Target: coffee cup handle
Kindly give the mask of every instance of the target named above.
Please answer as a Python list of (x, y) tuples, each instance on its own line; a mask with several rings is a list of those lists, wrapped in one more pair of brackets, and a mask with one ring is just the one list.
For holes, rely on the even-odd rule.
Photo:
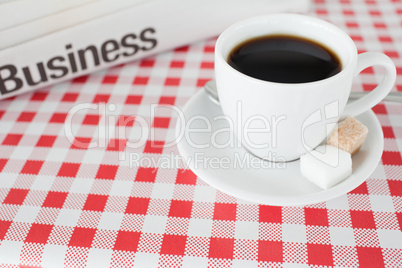
[(357, 100), (347, 104), (342, 115), (341, 120), (349, 116), (353, 117), (358, 115), (370, 109), (380, 102), (380, 101), (386, 97), (394, 85), (396, 78), (396, 68), (393, 62), (389, 57), (384, 54), (376, 52), (366, 52), (358, 55), (356, 68), (355, 75), (356, 76), (363, 70), (369, 67), (374, 66), (381, 66), (385, 68), (386, 73), (383, 79), (376, 88), (371, 91), (368, 95), (362, 97)]

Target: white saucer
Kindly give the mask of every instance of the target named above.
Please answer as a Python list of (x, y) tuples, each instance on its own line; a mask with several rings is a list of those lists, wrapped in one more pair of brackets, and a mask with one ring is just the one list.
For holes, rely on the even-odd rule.
[[(325, 201), (342, 195), (354, 189), (367, 179), (377, 166), (382, 156), (384, 140), (381, 126), (375, 115), (371, 110), (357, 117), (357, 119), (367, 126), (369, 130), (366, 140), (358, 153), (353, 156), (353, 172), (351, 176), (328, 190), (324, 190), (310, 182), (301, 175), (299, 161), (278, 164), (261, 160), (251, 155), (242, 147), (232, 148), (228, 146), (221, 149), (211, 146), (207, 148), (196, 148), (188, 143), (209, 144), (210, 139), (219, 140), (222, 145), (229, 138), (230, 134), (224, 131), (212, 138), (214, 131), (229, 127), (225, 119), (212, 120), (222, 114), (221, 108), (209, 98), (205, 91), (201, 90), (187, 102), (182, 111), (186, 120), (185, 128), (207, 128), (206, 123), (201, 120), (195, 120), (189, 125), (188, 120), (195, 116), (205, 116), (211, 123), (211, 130), (203, 133), (192, 133), (188, 135), (189, 138), (182, 137), (177, 144), (184, 161), (188, 161), (188, 167), (199, 177), (207, 183), (223, 192), (241, 199), (263, 204), (281, 206), (291, 206), (312, 204)], [(243, 159), (256, 164), (241, 167)], [(182, 125), (178, 122), (176, 130), (177, 137), (179, 136)]]

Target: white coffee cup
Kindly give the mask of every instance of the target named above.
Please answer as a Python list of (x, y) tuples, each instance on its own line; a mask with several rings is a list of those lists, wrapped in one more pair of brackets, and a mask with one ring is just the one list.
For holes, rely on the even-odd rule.
[[(258, 157), (273, 161), (289, 161), (297, 159), (303, 154), (319, 145), (332, 130), (340, 119), (349, 116), (356, 116), (370, 109), (378, 103), (387, 95), (394, 85), (396, 77), (396, 69), (392, 60), (382, 53), (370, 52), (358, 54), (355, 44), (347, 34), (337, 27), (325, 21), (312, 17), (296, 14), (271, 14), (252, 18), (237, 23), (226, 29), (218, 38), (215, 48), (215, 74), (220, 103), (224, 114), (230, 119), (234, 134), (247, 150)], [(272, 34), (282, 34), (301, 37), (315, 41), (324, 45), (337, 54), (341, 62), (342, 70), (334, 76), (318, 81), (292, 84), (263, 81), (246, 75), (236, 70), (227, 63), (228, 55), (235, 46), (249, 39)], [(347, 104), (352, 85), (353, 78), (366, 68), (375, 65), (383, 66), (386, 72), (384, 78), (376, 88), (367, 95), (351, 103)]]

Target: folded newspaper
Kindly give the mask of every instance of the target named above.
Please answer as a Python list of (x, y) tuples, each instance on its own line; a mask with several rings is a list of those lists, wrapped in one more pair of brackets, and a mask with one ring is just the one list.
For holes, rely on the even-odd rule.
[[(14, 12), (7, 15), (3, 8), (25, 6), (37, 0), (11, 0), (0, 3), (0, 13), (8, 16), (8, 27), (0, 27), (0, 99), (9, 97), (89, 73), (104, 68), (145, 57), (162, 51), (217, 35), (232, 23), (251, 16), (277, 12), (305, 12), (309, 9), (310, 0), (163, 0), (99, 0), (83, 1), (81, 5), (71, 3), (63, 8), (56, 6), (53, 10), (49, 8), (39, 16), (13, 16)], [(40, 8), (30, 10), (38, 13)]]

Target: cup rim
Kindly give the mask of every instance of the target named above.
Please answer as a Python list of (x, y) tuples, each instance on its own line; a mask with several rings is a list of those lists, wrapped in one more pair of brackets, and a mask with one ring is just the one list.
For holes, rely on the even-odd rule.
[[(215, 47), (215, 59), (223, 62), (225, 66), (229, 68), (233, 72), (234, 72), (244, 78), (249, 79), (256, 83), (280, 85), (285, 85), (290, 88), (303, 86), (314, 85), (327, 82), (336, 79), (338, 79), (346, 75), (346, 74), (353, 65), (353, 62), (355, 62), (357, 57), (357, 49), (355, 44), (349, 35), (341, 29), (333, 24), (324, 20), (312, 16), (290, 13), (273, 13), (260, 16), (257, 16), (246, 19), (233, 24), (224, 30), (219, 36), (216, 42)], [(348, 43), (354, 48), (353, 55), (354, 59), (349, 60), (345, 65), (342, 61), (342, 68), (340, 72), (330, 77), (323, 79), (315, 81), (298, 83), (288, 83), (268, 81), (252, 77), (242, 73), (230, 66), (226, 59), (224, 57), (222, 51), (222, 45), (227, 35), (232, 34), (231, 32), (244, 25), (260, 20), (265, 20), (269, 17), (275, 17), (279, 18), (284, 19), (291, 17), (295, 17), (301, 20), (306, 20), (317, 23), (321, 24), (330, 30), (338, 32), (344, 39)], [(237, 44), (231, 47), (234, 48)]]

